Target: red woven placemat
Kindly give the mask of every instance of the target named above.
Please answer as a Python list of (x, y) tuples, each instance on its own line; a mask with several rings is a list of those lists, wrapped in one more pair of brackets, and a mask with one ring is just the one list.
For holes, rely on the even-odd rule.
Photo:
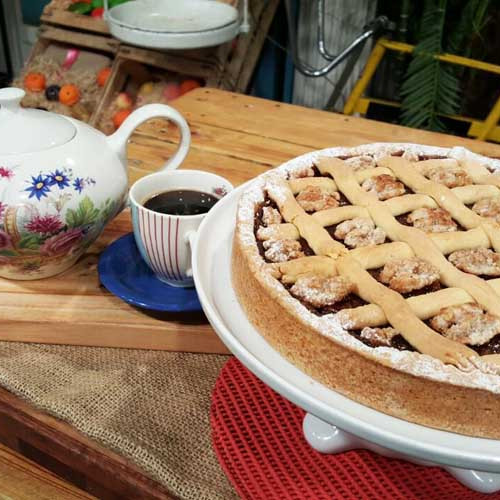
[(212, 396), (211, 415), (212, 437), (214, 448), (220, 463), (239, 495), (244, 499), (294, 499), (298, 500), (311, 499), (399, 499), (403, 500), (420, 499), (451, 499), (456, 500), (483, 499), (500, 500), (500, 494), (489, 495), (472, 492), (440, 468), (419, 466), (400, 460), (385, 458), (365, 450), (351, 451), (335, 455), (325, 455), (315, 451), (307, 443), (302, 433), (302, 423), (304, 411), (283, 398), (260, 381), (237, 360), (233, 357), (223, 368), (218, 378)]

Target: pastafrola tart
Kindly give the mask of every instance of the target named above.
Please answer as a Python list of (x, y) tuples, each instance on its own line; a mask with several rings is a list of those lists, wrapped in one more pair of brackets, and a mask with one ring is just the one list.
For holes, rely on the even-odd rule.
[(250, 321), (274, 348), (312, 378), (364, 405), (412, 422), (467, 435), (500, 439), (500, 162), (457, 148), (448, 149), (408, 144), (379, 143), (352, 148), (335, 148), (306, 154), (262, 175), (252, 181), (239, 200), (232, 258), (233, 285), (239, 300)]

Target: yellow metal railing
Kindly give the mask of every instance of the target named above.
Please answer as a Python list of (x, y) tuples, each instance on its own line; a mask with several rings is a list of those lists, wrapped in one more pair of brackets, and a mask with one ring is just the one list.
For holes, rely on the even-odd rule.
[[(352, 115), (355, 111), (365, 115), (371, 103), (397, 107), (401, 106), (398, 102), (366, 97), (364, 93), (385, 53), (389, 50), (405, 53), (411, 53), (415, 47), (411, 45), (382, 38), (376, 43), (368, 59), (360, 78), (354, 87), (344, 106), (343, 114)], [(480, 140), (492, 140), (500, 143), (500, 129), (497, 125), (500, 115), (500, 98), (499, 98), (484, 121), (469, 117), (457, 115), (442, 115), (452, 119), (470, 123), (467, 134)], [(500, 75), (500, 66), (472, 59), (450, 54), (441, 54), (433, 56), (438, 60), (448, 63), (472, 68)]]

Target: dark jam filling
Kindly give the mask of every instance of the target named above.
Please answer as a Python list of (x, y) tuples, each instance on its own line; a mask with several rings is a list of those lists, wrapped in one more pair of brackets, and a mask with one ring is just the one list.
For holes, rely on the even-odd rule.
[(500, 333), (494, 337), (490, 341), (484, 344), (477, 346), (468, 346), (476, 351), (479, 355), (500, 354)]
[(352, 205), (342, 192), (339, 192), (339, 197), (340, 195), (339, 202), (339, 206), (341, 206)]
[[(300, 298), (294, 296), (300, 303), (310, 311), (318, 316), (322, 316), (333, 313), (336, 313), (342, 310), (360, 307), (368, 303), (355, 294), (351, 293), (341, 301), (334, 303), (336, 304), (320, 307), (316, 307), (307, 302)], [(292, 285), (286, 284), (282, 284), (289, 292)]]
[(446, 156), (434, 155), (418, 155), (418, 161), (422, 161), (434, 159), (444, 159), (448, 158)]
[(395, 216), (396, 220), (401, 224), (407, 226), (412, 226), (412, 224), (407, 220), (408, 214), (409, 213), (405, 213), (397, 216)]
[[(406, 341), (402, 335), (396, 335), (391, 339), (390, 343), (390, 347), (397, 349), (401, 351), (415, 351), (415, 349)], [(366, 345), (373, 348), (380, 346), (377, 344), (372, 342), (368, 339), (361, 337), (361, 330), (351, 330), (347, 332)]]
[(315, 254), (305, 239), (301, 237), (299, 240), (298, 240), (301, 245), (301, 248), (302, 250), (306, 256), (314, 256)]

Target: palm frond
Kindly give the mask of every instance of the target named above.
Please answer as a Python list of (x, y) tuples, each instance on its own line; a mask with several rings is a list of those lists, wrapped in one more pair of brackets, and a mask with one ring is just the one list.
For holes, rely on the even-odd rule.
[(460, 16), (454, 28), (451, 32), (447, 40), (446, 51), (453, 54), (459, 54), (468, 57), (471, 51), (470, 40), (475, 36), (481, 37), (481, 32), (487, 20), (487, 13), (492, 0), (468, 0), (463, 8)]
[(460, 107), (460, 84), (459, 80), (451, 67), (438, 61), (434, 56), (443, 53), (443, 42), (447, 0), (425, 0), (419, 35), (419, 41), (415, 48), (412, 59), (408, 67), (400, 92), (402, 98), (401, 115), (401, 123), (407, 126), (445, 132), (446, 128), (440, 117), (441, 114), (456, 114)]

